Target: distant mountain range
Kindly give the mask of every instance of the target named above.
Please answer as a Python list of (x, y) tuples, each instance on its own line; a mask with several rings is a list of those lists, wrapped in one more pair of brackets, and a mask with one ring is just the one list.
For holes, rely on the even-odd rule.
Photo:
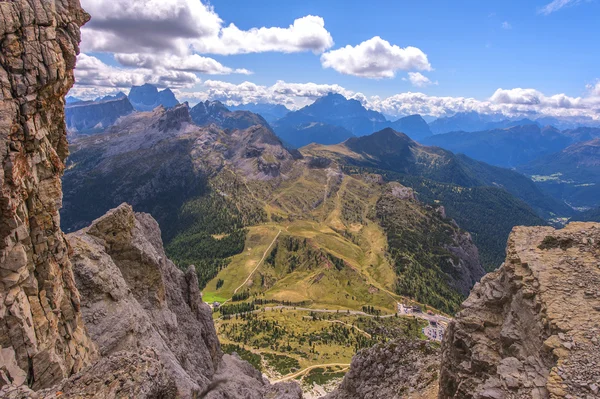
[(65, 119), (67, 128), (71, 134), (75, 133), (80, 134), (91, 134), (103, 131), (108, 127), (112, 125), (121, 117), (134, 112), (134, 109), (126, 95), (113, 97), (106, 97), (97, 101), (75, 101), (67, 104), (65, 108)]
[(522, 172), (532, 177), (537, 184), (554, 197), (567, 202), (575, 207), (600, 207), (600, 130), (597, 138), (593, 140), (574, 144), (559, 152), (542, 157), (518, 168)]
[(387, 127), (391, 127), (401, 131), (417, 141), (432, 134), (428, 125), (419, 115), (414, 115), (391, 122), (386, 119), (384, 115), (376, 111), (366, 109), (358, 100), (348, 99), (339, 94), (331, 93), (318, 99), (314, 103), (299, 110), (290, 112), (282, 118), (272, 123), (273, 128), (278, 135), (286, 142), (299, 147), (312, 143), (325, 144), (332, 144), (341, 142), (351, 137), (367, 135)]
[(264, 118), (267, 122), (271, 123), (283, 117), (291, 111), (283, 105), (279, 104), (253, 103), (248, 104), (242, 104), (235, 106), (228, 106), (230, 111), (249, 111), (253, 113), (258, 114)]
[(231, 111), (222, 103), (218, 101), (207, 101), (199, 103), (190, 110), (190, 115), (194, 123), (199, 126), (206, 126), (214, 123), (222, 129), (246, 129), (252, 126), (257, 125), (269, 126), (266, 120), (260, 115), (247, 111)]

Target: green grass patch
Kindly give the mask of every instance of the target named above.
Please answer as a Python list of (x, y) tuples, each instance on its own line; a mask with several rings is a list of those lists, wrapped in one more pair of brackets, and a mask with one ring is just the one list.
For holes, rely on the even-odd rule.
[(280, 355), (268, 353), (264, 353), (264, 357), (270, 367), (271, 367), (277, 372), (284, 376), (300, 370), (300, 363), (295, 359), (284, 355)]

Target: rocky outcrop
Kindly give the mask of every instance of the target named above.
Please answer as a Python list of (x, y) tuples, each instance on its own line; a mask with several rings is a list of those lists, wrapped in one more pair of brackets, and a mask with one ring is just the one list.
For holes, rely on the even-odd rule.
[(325, 399), (398, 399), (402, 398), (423, 399), (432, 399), (436, 397), (439, 362), (439, 349), (432, 344), (427, 342), (401, 339), (378, 345), (368, 349), (360, 351), (352, 360), (350, 370), (345, 376), (340, 388), (328, 395)]
[(7, 399), (58, 399), (75, 398), (79, 399), (104, 398), (174, 398), (177, 394), (176, 386), (172, 376), (168, 374), (165, 367), (158, 359), (157, 355), (149, 348), (140, 353), (120, 352), (100, 360), (79, 374), (62, 381), (59, 385), (36, 392), (25, 386), (6, 386), (0, 393), (1, 397)]
[(192, 267), (186, 274), (181, 271), (165, 256), (158, 225), (148, 214), (134, 214), (130, 206), (122, 205), (94, 222), (90, 227), (68, 236), (73, 250), (72, 259), (76, 281), (82, 300), (82, 311), (85, 323), (92, 338), (98, 345), (101, 355), (106, 356), (122, 351), (135, 351), (140, 347), (151, 347), (156, 350), (159, 358), (176, 381), (179, 393), (187, 397), (200, 392), (211, 380), (222, 355), (212, 321), (211, 309), (202, 302), (195, 271)]
[(509, 399), (516, 398), (595, 398), (600, 397), (600, 249), (600, 225), (591, 223), (572, 223), (560, 231), (549, 227), (516, 227), (509, 238), (506, 262), (499, 270), (486, 276), (476, 285), (455, 321), (451, 323), (444, 340), (439, 398)]
[[(82, 300), (82, 311), (86, 326), (93, 340), (97, 343), (102, 356), (112, 356), (125, 351), (136, 352), (141, 348), (151, 349), (165, 367), (165, 371), (175, 383), (177, 396), (188, 398), (195, 397), (209, 387), (210, 391), (208, 398), (222, 398), (225, 391), (232, 398), (262, 398), (265, 393), (283, 389), (279, 386), (271, 387), (253, 367), (234, 356), (222, 355), (209, 307), (202, 300), (195, 268), (191, 266), (184, 274), (165, 255), (158, 224), (149, 214), (135, 213), (129, 205), (123, 204), (92, 223), (90, 227), (68, 236), (73, 252), (72, 259), (76, 281)], [(287, 390), (294, 393), (296, 388), (295, 384)]]
[(77, 0), (17, 0), (0, 4), (0, 41), (2, 48), (0, 59), (0, 180), (0, 387), (12, 383), (18, 385), (27, 384), (34, 389), (50, 387), (87, 366), (96, 358), (96, 348), (85, 332), (80, 311), (80, 297), (75, 285), (65, 239), (59, 227), (59, 209), (61, 205), (61, 177), (68, 152), (64, 118), (64, 96), (73, 84), (73, 73), (80, 36), (79, 27), (90, 18), (80, 7)]
[(120, 117), (132, 113), (134, 109), (127, 97), (121, 97), (116, 99), (112, 99), (90, 102), (79, 102), (65, 106), (67, 128), (70, 133), (91, 134), (101, 132), (116, 122)]

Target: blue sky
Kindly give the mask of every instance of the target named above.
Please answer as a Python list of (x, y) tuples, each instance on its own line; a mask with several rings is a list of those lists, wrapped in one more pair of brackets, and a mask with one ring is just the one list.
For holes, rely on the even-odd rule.
[[(427, 75), (440, 84), (421, 90), (431, 94), (486, 98), (498, 88), (533, 87), (545, 93), (564, 93), (574, 96), (582, 95), (586, 85), (594, 82), (600, 76), (600, 2), (592, 2), (564, 8), (546, 16), (537, 12), (550, 1), (389, 1), (380, 0), (362, 1), (316, 0), (294, 1), (263, 0), (249, 6), (248, 0), (213, 0), (214, 8), (226, 22), (235, 22), (240, 28), (247, 29), (256, 26), (286, 26), (297, 17), (310, 14), (323, 17), (337, 47), (357, 44), (376, 35), (402, 47), (410, 45), (422, 49), (428, 56), (435, 71)], [(275, 80), (298, 81), (310, 80), (319, 83), (336, 83), (370, 95), (386, 96), (412, 89), (410, 83), (401, 80), (401, 72), (397, 78), (375, 80), (346, 76), (322, 68), (318, 57), (311, 53), (302, 53), (291, 55), (268, 53), (215, 58), (234, 66), (248, 68), (254, 72), (253, 81), (260, 84), (273, 84)], [(509, 22), (511, 29), (503, 28), (503, 22)], [(245, 77), (236, 77), (230, 81), (243, 81)]]
[[(421, 109), (380, 103), (384, 100), (408, 92), (423, 94), (423, 98), (468, 98), (468, 103), (436, 100), (427, 109), (430, 114), (440, 113), (439, 107), (447, 107), (449, 113), (473, 108), (505, 113), (532, 111), (555, 115), (596, 117), (600, 107), (600, 67), (600, 23), (600, 0), (458, 1), (419, 1), (263, 0), (250, 2), (239, 0), (215, 0), (198, 7), (199, 0), (162, 0), (160, 13), (149, 14), (158, 0), (123, 0), (119, 6), (108, 0), (81, 0), (92, 16), (92, 22), (84, 30), (83, 41), (84, 60), (80, 60), (79, 82), (74, 93), (91, 96), (94, 91), (104, 93), (119, 90), (145, 79), (160, 86), (174, 87), (179, 96), (190, 100), (217, 99), (231, 102), (260, 101), (285, 103), (298, 106), (310, 101), (333, 87), (347, 96), (354, 96), (374, 108), (405, 113)], [(346, 59), (339, 53), (332, 61), (333, 67), (326, 68), (322, 58), (346, 46), (355, 46), (378, 36), (399, 51), (411, 46), (420, 52), (409, 59), (391, 60), (396, 66), (374, 77), (348, 71)], [(296, 20), (308, 16), (320, 17), (325, 25), (318, 29), (317, 44), (306, 42), (307, 33), (271, 31), (259, 40), (252, 37), (252, 28), (288, 28)], [(156, 48), (140, 40), (153, 37), (158, 29), (157, 20), (170, 13), (169, 6), (179, 11), (164, 19), (165, 26), (182, 27), (164, 35), (170, 39)], [(188, 51), (186, 46), (194, 47), (187, 55), (201, 56), (202, 68), (189, 69), (174, 71), (183, 62), (182, 51)], [(294, 86), (292, 99), (283, 97), (272, 86), (278, 82), (300, 85), (311, 83), (310, 90)], [(231, 22), (237, 27), (236, 46), (206, 37), (223, 35)], [(263, 93), (245, 97), (238, 86), (245, 82), (258, 86)], [(125, 44), (137, 35), (130, 26), (138, 27), (140, 39), (131, 48), (118, 43), (121, 38)], [(417, 78), (430, 80), (420, 84), (408, 78), (408, 73), (419, 74)], [(160, 62), (173, 54), (179, 56), (171, 63)], [(189, 19), (180, 16), (187, 6), (191, 10)], [(206, 69), (207, 60), (219, 64)], [(120, 79), (105, 79), (111, 72)], [(101, 69), (99, 61), (114, 69)], [(361, 54), (353, 53), (344, 55), (356, 58)], [(245, 46), (255, 46), (249, 54)], [(397, 101), (408, 102), (406, 95)]]

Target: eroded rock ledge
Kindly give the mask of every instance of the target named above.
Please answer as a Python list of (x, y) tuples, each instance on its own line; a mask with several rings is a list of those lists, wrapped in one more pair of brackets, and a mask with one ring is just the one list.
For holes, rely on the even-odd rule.
[(449, 328), (443, 348), (439, 399), (454, 398), (509, 399), (514, 398), (599, 398), (600, 361), (600, 225), (591, 223), (572, 223), (560, 231), (549, 227), (516, 227), (508, 240), (506, 262), (499, 270), (484, 277), (474, 290)]

